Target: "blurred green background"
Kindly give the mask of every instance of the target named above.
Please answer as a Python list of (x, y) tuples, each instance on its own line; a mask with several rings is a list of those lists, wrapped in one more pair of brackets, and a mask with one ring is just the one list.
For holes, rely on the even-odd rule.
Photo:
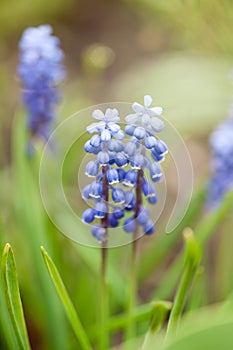
[[(59, 36), (66, 55), (65, 65), (68, 72), (67, 78), (63, 86), (63, 99), (59, 116), (60, 120), (89, 105), (109, 101), (129, 101), (140, 100), (145, 93), (152, 94), (156, 104), (164, 106), (164, 115), (182, 132), (184, 137), (194, 136), (204, 138), (218, 121), (225, 117), (232, 94), (230, 71), (232, 65), (233, 45), (231, 38), (233, 26), (233, 6), (231, 1), (196, 1), (183, 1), (179, 0), (169, 1), (155, 0), (125, 1), (86, 1), (62, 0), (46, 2), (41, 0), (7, 1), (2, 0), (0, 4), (0, 77), (1, 129), (2, 133), (0, 162), (2, 166), (10, 161), (10, 131), (15, 110), (20, 107), (20, 84), (16, 77), (17, 57), (17, 43), (25, 27), (48, 23), (53, 26), (55, 35)], [(200, 152), (199, 144), (191, 143), (191, 151), (201, 153), (194, 165), (196, 170), (205, 162), (205, 150)]]
[[(61, 45), (66, 55), (64, 64), (67, 70), (67, 77), (62, 87), (63, 98), (59, 108), (58, 123), (79, 110), (94, 104), (111, 101), (140, 102), (144, 94), (150, 94), (154, 99), (155, 104), (164, 108), (164, 115), (180, 132), (187, 143), (193, 162), (196, 188), (209, 172), (208, 136), (215, 126), (229, 114), (229, 104), (232, 99), (232, 87), (230, 73), (233, 61), (233, 2), (229, 0), (175, 0), (171, 1), (157, 0), (58, 0), (54, 1), (36, 0), (0, 0), (0, 6), (0, 167), (1, 171), (0, 176), (1, 219), (2, 223), (1, 245), (9, 240), (14, 247), (19, 269), (21, 288), (27, 316), (30, 336), (33, 341), (34, 349), (44, 349), (46, 340), (42, 339), (44, 312), (38, 305), (34, 308), (35, 300), (43, 300), (43, 292), (36, 291), (37, 286), (41, 287), (35, 267), (30, 259), (39, 243), (45, 241), (48, 230), (54, 257), (64, 277), (69, 289), (75, 294), (81, 283), (84, 291), (75, 300), (75, 304), (79, 306), (83, 322), (91, 328), (90, 324), (96, 321), (96, 302), (92, 300), (96, 279), (95, 253), (91, 250), (87, 252), (71, 243), (58, 232), (44, 214), (39, 197), (28, 190), (23, 174), (19, 175), (22, 159), (15, 159), (17, 146), (14, 129), (15, 113), (22, 108), (20, 99), (21, 87), (16, 75), (18, 60), (18, 51), (17, 44), (25, 28), (47, 23), (52, 25), (55, 35), (61, 39)], [(203, 294), (202, 303), (221, 300), (232, 288), (232, 279), (226, 279), (232, 262), (230, 258), (221, 260), (227, 246), (226, 235), (219, 254), (221, 264), (217, 268), (218, 272), (225, 266), (221, 284), (216, 279), (202, 283), (202, 290), (209, 289), (209, 299)], [(157, 287), (161, 278), (177, 252), (177, 247), (157, 273), (149, 278), (140, 277), (143, 283), (140, 287), (141, 300), (147, 301), (152, 290), (152, 285)], [(124, 277), (124, 265), (128, 255), (122, 260), (117, 252), (113, 252), (113, 260), (118, 261)], [(29, 236), (22, 233), (26, 226), (31, 235), (38, 235), (40, 239), (28, 243)], [(166, 286), (156, 294), (160, 297), (172, 296), (171, 288), (168, 293)], [(76, 348), (74, 339), (69, 335), (70, 349)], [(34, 211), (31, 220), (22, 209)], [(122, 309), (120, 304), (112, 306), (113, 310)], [(32, 169), (31, 177), (37, 180), (37, 175)], [(88, 316), (84, 310), (88, 304), (90, 308)], [(73, 278), (79, 266), (77, 279)], [(41, 269), (38, 255), (38, 272)], [(52, 289), (52, 298), (57, 298)], [(45, 221), (45, 231), (41, 221)], [(32, 201), (37, 204), (31, 207)], [(128, 252), (125, 246), (123, 253)], [(56, 344), (54, 349), (60, 348)], [(53, 349), (51, 344), (47, 347)]]

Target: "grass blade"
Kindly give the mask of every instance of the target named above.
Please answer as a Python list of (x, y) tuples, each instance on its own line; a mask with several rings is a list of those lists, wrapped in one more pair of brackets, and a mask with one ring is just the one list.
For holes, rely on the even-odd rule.
[(184, 268), (183, 274), (175, 297), (174, 303), (169, 320), (168, 325), (166, 337), (170, 339), (171, 337), (176, 335), (186, 298), (200, 261), (201, 255), (200, 247), (196, 241), (192, 232), (191, 229), (186, 229), (184, 232), (184, 236), (186, 249)]
[(186, 227), (192, 227), (192, 224), (199, 214), (203, 206), (203, 201), (206, 195), (206, 186), (202, 185), (200, 189), (196, 192), (191, 202), (188, 210), (180, 224), (169, 234), (160, 234), (156, 239), (152, 240), (147, 250), (144, 252), (143, 259), (140, 259), (137, 267), (138, 273), (138, 279), (140, 283), (143, 283), (145, 280), (155, 269), (164, 259), (167, 254), (178, 241), (182, 231)]
[(76, 311), (62, 280), (58, 271), (52, 260), (49, 256), (45, 249), (41, 246), (41, 251), (47, 268), (52, 281), (56, 289), (61, 301), (63, 305), (67, 316), (73, 329), (76, 336), (81, 345), (83, 350), (88, 350), (93, 349), (84, 330)]
[[(15, 335), (9, 314), (7, 306), (3, 283), (3, 272), (1, 268), (0, 270), (0, 308), (1, 312), (0, 323), (0, 334), (1, 346), (5, 347), (4, 348), (4, 349), (15, 350), (19, 350), (19, 348), (16, 341)], [(0, 251), (3, 251), (5, 243), (3, 246), (3, 240), (5, 240), (4, 234), (3, 225), (1, 214), (0, 215)]]
[(156, 301), (155, 303), (154, 301), (153, 309), (151, 315), (151, 319), (149, 328), (148, 332), (147, 332), (142, 346), (142, 350), (149, 350), (153, 348), (153, 338), (155, 333), (157, 333), (162, 326), (166, 318), (172, 307), (172, 303), (168, 301)]
[(18, 283), (17, 274), (14, 256), (12, 249), (9, 243), (7, 243), (4, 249), (2, 258), (3, 280), (6, 297), (9, 312), (12, 323), (15, 333), (18, 345), (20, 349), (27, 350), (31, 349), (29, 343), (27, 331), (25, 323), (23, 311), (20, 295)]
[[(219, 226), (226, 218), (228, 214), (230, 209), (233, 205), (233, 190), (224, 197), (222, 202), (220, 206), (215, 210), (207, 214), (201, 221), (195, 229), (195, 235), (197, 240), (199, 244), (203, 247), (211, 236), (213, 235), (215, 231)], [(169, 298), (176, 284), (179, 275), (182, 269), (182, 256), (178, 255), (166, 273), (161, 281), (160, 285), (154, 292), (152, 298)]]
[(67, 333), (66, 324), (62, 308), (55, 292), (50, 282), (46, 269), (41, 259), (40, 252), (38, 248), (42, 245), (46, 245), (50, 250), (53, 255), (58, 245), (58, 241), (48, 234), (46, 223), (47, 217), (42, 205), (38, 184), (38, 170), (36, 157), (30, 160), (26, 155), (27, 136), (23, 116), (21, 113), (16, 115), (13, 127), (12, 148), (13, 163), (12, 161), (14, 180), (13, 199), (14, 209), (16, 216), (16, 224), (22, 238), (27, 244), (22, 245), (22, 254), (28, 254), (32, 266), (31, 275), (37, 282), (33, 285), (29, 286), (30, 290), (30, 296), (38, 301), (34, 306), (34, 314), (29, 315), (32, 319), (39, 323), (39, 327), (43, 330), (41, 339), (44, 345), (51, 349), (61, 350), (69, 348), (69, 338)]

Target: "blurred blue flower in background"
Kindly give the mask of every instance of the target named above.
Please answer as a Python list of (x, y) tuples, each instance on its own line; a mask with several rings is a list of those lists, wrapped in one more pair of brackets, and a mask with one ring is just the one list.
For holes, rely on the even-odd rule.
[(211, 134), (209, 142), (210, 144), (212, 155), (211, 167), (212, 169), (212, 176), (209, 182), (208, 187), (207, 207), (210, 209), (215, 208), (221, 201), (223, 197), (229, 190), (233, 189), (233, 118), (230, 117), (218, 126), (215, 131)]
[(48, 25), (40, 25), (42, 26), (28, 28), (24, 31), (21, 39), (19, 42), (19, 47), (20, 53), (19, 58), (18, 75), (22, 81), (23, 91), (23, 101), (28, 111), (27, 126), (32, 137), (39, 137), (47, 141), (47, 140), (52, 129), (52, 125), (55, 117), (55, 107), (60, 98), (57, 86), (65, 78), (65, 71), (61, 63), (62, 63), (64, 56), (63, 51), (59, 48), (60, 43), (59, 39), (51, 34), (53, 29)]

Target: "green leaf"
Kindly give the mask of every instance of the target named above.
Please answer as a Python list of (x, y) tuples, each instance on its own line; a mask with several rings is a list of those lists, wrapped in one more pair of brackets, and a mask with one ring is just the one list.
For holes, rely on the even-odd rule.
[(167, 333), (167, 337), (170, 341), (171, 336), (175, 336), (176, 335), (184, 305), (186, 300), (187, 295), (199, 264), (201, 257), (201, 252), (200, 247), (195, 238), (191, 229), (186, 229), (184, 232), (184, 236), (186, 249), (184, 266), (184, 270), (175, 298), (174, 303), (169, 320), (168, 324)]
[(56, 289), (65, 310), (67, 316), (73, 329), (76, 336), (83, 350), (88, 350), (92, 349), (92, 347), (81, 323), (77, 313), (67, 291), (62, 280), (58, 271), (55, 265), (50, 257), (43, 247), (41, 247), (41, 251), (47, 268), (52, 281)]
[(170, 311), (172, 307), (172, 303), (169, 301), (157, 301), (153, 303), (153, 309), (152, 307), (150, 326), (150, 331), (153, 333), (157, 332), (163, 324), (163, 323), (165, 320), (169, 311)]
[(186, 306), (186, 312), (190, 312), (191, 311), (199, 308), (205, 301), (206, 303), (206, 278), (205, 271), (204, 267), (200, 265), (197, 270), (196, 275), (193, 282), (192, 290), (192, 294), (190, 297)]
[[(171, 342), (167, 343), (164, 348), (164, 340), (162, 336), (153, 347), (156, 349), (182, 350), (185, 349), (191, 350), (198, 349), (208, 349), (217, 350), (222, 348), (231, 350), (233, 348), (232, 343), (233, 339), (232, 336), (233, 318), (232, 310), (227, 311), (224, 306), (225, 302), (214, 304), (212, 304), (190, 312), (185, 312), (185, 313), (180, 325), (179, 331), (176, 338), (171, 339)], [(224, 333), (218, 331), (222, 329)]]
[(229, 350), (233, 348), (233, 338), (232, 336), (233, 322), (227, 322), (211, 327), (207, 327), (204, 329), (195, 333), (189, 335), (180, 339), (178, 339), (173, 343), (168, 345), (167, 350), (183, 350), (190, 349), (188, 350), (205, 349), (218, 350), (220, 349)]
[[(201, 221), (195, 229), (195, 235), (198, 242), (203, 248), (207, 241), (227, 216), (230, 209), (233, 205), (233, 190), (224, 197), (220, 206), (215, 210), (206, 215)], [(155, 298), (159, 297), (163, 298), (167, 298), (170, 294), (174, 288), (178, 277), (181, 271), (182, 267), (182, 256), (178, 255), (174, 261), (170, 268), (166, 273), (161, 281), (160, 285), (155, 291), (153, 297)]]
[[(5, 289), (3, 283), (3, 271), (4, 270), (0, 269), (0, 308), (1, 312), (0, 323), (0, 338), (2, 343), (2, 347), (7, 348), (5, 349), (19, 350), (11, 320), (9, 314), (5, 295), (4, 290)], [(0, 212), (0, 251), (4, 250), (5, 242), (3, 246), (3, 243), (4, 237), (2, 217)]]
[(150, 324), (148, 332), (147, 332), (142, 346), (142, 350), (146, 350), (147, 349), (149, 350), (153, 348), (153, 337), (155, 333), (159, 331), (159, 330), (162, 326), (166, 318), (172, 307), (172, 303), (168, 301), (157, 301), (153, 303), (153, 307), (151, 313), (151, 317)]
[(14, 256), (12, 249), (9, 243), (7, 243), (3, 252), (2, 261), (3, 276), (3, 280), (6, 297), (9, 312), (16, 337), (19, 348), (25, 350), (31, 349), (29, 343), (27, 331), (25, 323), (23, 311), (20, 295), (18, 283), (17, 274)]
[(46, 343), (49, 348), (53, 348), (57, 350), (62, 350), (68, 347), (70, 341), (67, 332), (65, 320), (63, 311), (57, 296), (50, 282), (46, 269), (41, 259), (41, 255), (38, 248), (42, 245), (46, 245), (53, 255), (59, 246), (59, 241), (53, 236), (48, 233), (46, 223), (47, 217), (42, 204), (38, 185), (38, 166), (40, 154), (31, 159), (26, 156), (26, 146), (28, 141), (28, 137), (22, 111), (15, 116), (13, 128), (12, 147), (13, 152), (12, 171), (14, 176), (13, 183), (14, 187), (13, 192), (14, 193), (13, 202), (16, 216), (17, 228), (20, 231), (21, 239), (28, 243), (22, 245), (22, 254), (27, 254), (31, 263), (28, 268), (32, 276), (31, 277), (35, 279), (35, 283), (28, 286), (31, 297), (39, 302), (34, 304), (33, 318), (35, 315), (38, 326), (44, 329), (42, 341)]
[(202, 208), (204, 199), (206, 194), (206, 186), (202, 185), (197, 191), (193, 197), (187, 212), (180, 224), (168, 235), (163, 233), (151, 241), (151, 243), (143, 256), (143, 259), (140, 259), (137, 267), (138, 271), (138, 279), (141, 284), (156, 268), (164, 259), (173, 246), (176, 244), (182, 232), (185, 227), (191, 227), (195, 219), (196, 219)]

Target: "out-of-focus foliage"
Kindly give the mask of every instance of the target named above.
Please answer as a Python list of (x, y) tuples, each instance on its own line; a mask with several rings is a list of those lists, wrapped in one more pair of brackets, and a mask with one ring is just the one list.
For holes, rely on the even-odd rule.
[(160, 56), (156, 63), (152, 60), (145, 61), (138, 66), (133, 67), (116, 80), (114, 87), (114, 93), (119, 100), (128, 99), (132, 98), (132, 91), (134, 91), (134, 99), (136, 100), (142, 96), (143, 91), (153, 91), (154, 95), (159, 104), (165, 106), (164, 116), (176, 126), (180, 130), (184, 132), (205, 134), (213, 125), (227, 113), (227, 107), (230, 100), (231, 88), (230, 84), (229, 71), (231, 67), (230, 61), (220, 58), (215, 58), (192, 53), (173, 53), (168, 55)]
[(46, 0), (37, 0), (33, 1), (33, 3), (29, 0), (11, 0), (10, 2), (3, 0), (0, 5), (0, 27), (1, 35), (6, 37), (10, 35), (15, 34), (19, 35), (22, 30), (31, 23), (31, 25), (35, 25), (39, 23), (44, 23), (47, 21), (59, 19), (65, 11), (66, 7), (72, 4), (73, 0), (59, 0), (47, 2)]
[(181, 46), (193, 49), (194, 47), (201, 50), (221, 53), (232, 56), (233, 52), (233, 44), (231, 38), (231, 34), (233, 30), (233, 3), (229, 0), (208, 0), (204, 1), (198, 0), (181, 0), (167, 1), (159, 0), (155, 1), (151, 0), (139, 0), (135, 1), (129, 0), (124, 0), (128, 5), (134, 7), (137, 11), (141, 11), (142, 7), (148, 16), (143, 13), (142, 14), (144, 18), (148, 23), (148, 19), (157, 22), (158, 26), (166, 27), (171, 33), (173, 47)]

